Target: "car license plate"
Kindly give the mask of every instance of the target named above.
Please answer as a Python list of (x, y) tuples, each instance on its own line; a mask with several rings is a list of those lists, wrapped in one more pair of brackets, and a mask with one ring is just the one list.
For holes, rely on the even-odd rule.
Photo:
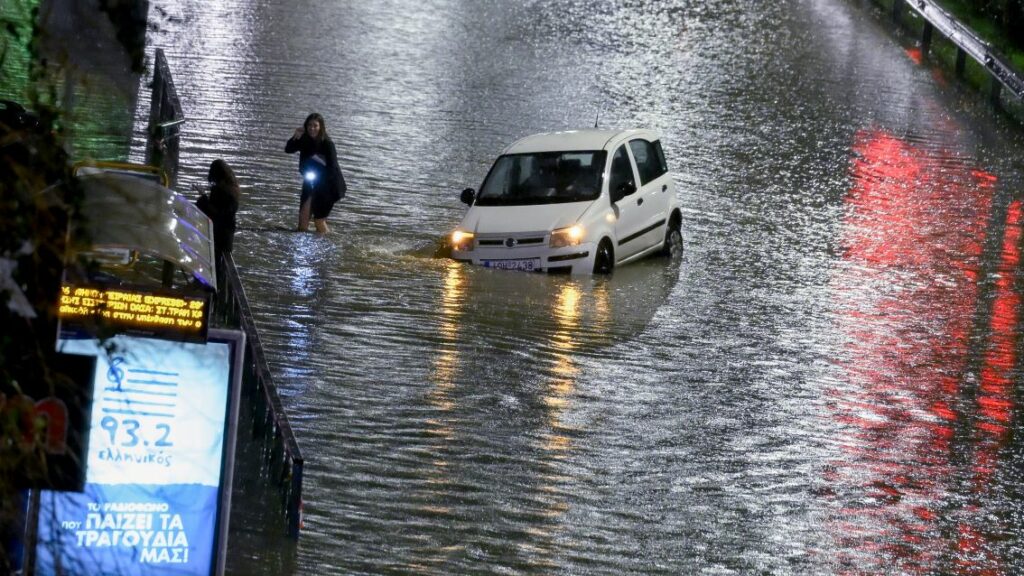
[(498, 269), (530, 271), (538, 271), (541, 266), (541, 262), (539, 258), (534, 258), (530, 259), (514, 259), (492, 260), (483, 260), (482, 263), (485, 267)]

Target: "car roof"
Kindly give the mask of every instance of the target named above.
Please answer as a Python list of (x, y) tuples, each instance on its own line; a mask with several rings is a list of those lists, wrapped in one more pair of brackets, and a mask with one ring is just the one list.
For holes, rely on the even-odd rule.
[(552, 132), (536, 134), (522, 138), (506, 148), (503, 154), (516, 154), (542, 152), (603, 150), (608, 146), (628, 137), (643, 137), (652, 141), (659, 138), (658, 134), (650, 130), (632, 129), (625, 130), (617, 129), (587, 129), (580, 130)]

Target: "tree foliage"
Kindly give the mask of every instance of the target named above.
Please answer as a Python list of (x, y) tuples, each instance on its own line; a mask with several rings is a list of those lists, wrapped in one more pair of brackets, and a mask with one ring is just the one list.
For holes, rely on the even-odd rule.
[(997, 44), (997, 48), (1007, 51), (1024, 51), (1024, 0), (939, 0), (942, 4), (948, 6), (951, 11), (973, 28), (977, 29)]
[[(70, 380), (62, 377), (55, 353), (60, 282), (65, 265), (67, 229), (81, 195), (72, 178), (55, 79), (67, 64), (40, 56), (40, 48), (45, 31), (40, 28), (37, 3), (26, 0), (8, 0), (0, 14), (0, 85), (12, 86), (11, 61), (26, 58), (25, 78), (18, 79), (26, 86), (21, 102), (0, 102), (0, 327), (0, 448), (0, 573), (13, 573), (10, 544), (19, 537), (22, 498), (13, 477), (29, 475), (46, 485), (46, 469), (40, 442), (26, 444), (18, 440), (40, 434), (46, 422), (26, 421), (24, 415), (5, 403), (5, 399), (17, 394), (30, 382), (48, 387), (51, 393)], [(146, 22), (146, 1), (131, 0), (98, 0), (97, 9), (107, 14), (118, 38), (130, 56), (134, 71), (142, 71)]]

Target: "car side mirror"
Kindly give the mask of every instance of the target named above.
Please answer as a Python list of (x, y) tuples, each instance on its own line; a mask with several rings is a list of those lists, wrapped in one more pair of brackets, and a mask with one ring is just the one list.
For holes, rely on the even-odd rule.
[(475, 198), (475, 190), (472, 188), (466, 188), (461, 192), (460, 199), (461, 202), (468, 205), (472, 205)]
[(637, 191), (635, 184), (630, 180), (619, 185), (613, 192), (611, 196), (612, 203), (614, 203), (619, 201), (626, 196), (633, 194)]

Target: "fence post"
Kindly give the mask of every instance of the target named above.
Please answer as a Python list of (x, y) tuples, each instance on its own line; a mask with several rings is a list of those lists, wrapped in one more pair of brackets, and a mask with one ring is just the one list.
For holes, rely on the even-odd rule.
[(185, 119), (163, 50), (158, 48), (155, 55), (153, 84), (148, 132), (147, 163), (161, 168), (167, 173), (172, 185), (176, 181), (178, 166), (178, 144), (179, 126)]
[(998, 78), (993, 74), (990, 79), (990, 102), (996, 109), (1000, 109), (1001, 106), (1000, 97), (1002, 85)]
[(288, 520), (288, 536), (294, 538), (298, 537), (301, 527), (302, 503), (302, 488), (304, 463), (302, 459), (297, 459), (292, 462), (291, 479), (288, 494), (287, 512)]
[(151, 105), (148, 126), (146, 157), (146, 163), (153, 166), (162, 166), (163, 160), (163, 152), (161, 143), (156, 131), (159, 124), (165, 86), (163, 75), (164, 70), (158, 63), (163, 57), (163, 50), (158, 48), (156, 54), (156, 63), (154, 67), (153, 82), (151, 97)]
[(258, 331), (234, 262), (228, 253), (218, 263), (218, 282), (223, 274), (223, 284), (218, 291), (218, 302), (222, 308), (236, 318), (240, 327), (247, 335), (243, 374), (244, 396), (252, 421), (251, 440), (260, 443), (260, 465), (267, 481), (275, 488), (280, 499), (277, 504), (283, 515), (287, 536), (298, 539), (301, 529), (301, 507), (303, 458), (290, 425), (264, 354)]
[(24, 546), (22, 553), (23, 576), (35, 576), (36, 550), (38, 542), (39, 510), (40, 506), (41, 494), (40, 489), (31, 489), (26, 497), (27, 502), (25, 515), (22, 519), (24, 520), (25, 533)]

